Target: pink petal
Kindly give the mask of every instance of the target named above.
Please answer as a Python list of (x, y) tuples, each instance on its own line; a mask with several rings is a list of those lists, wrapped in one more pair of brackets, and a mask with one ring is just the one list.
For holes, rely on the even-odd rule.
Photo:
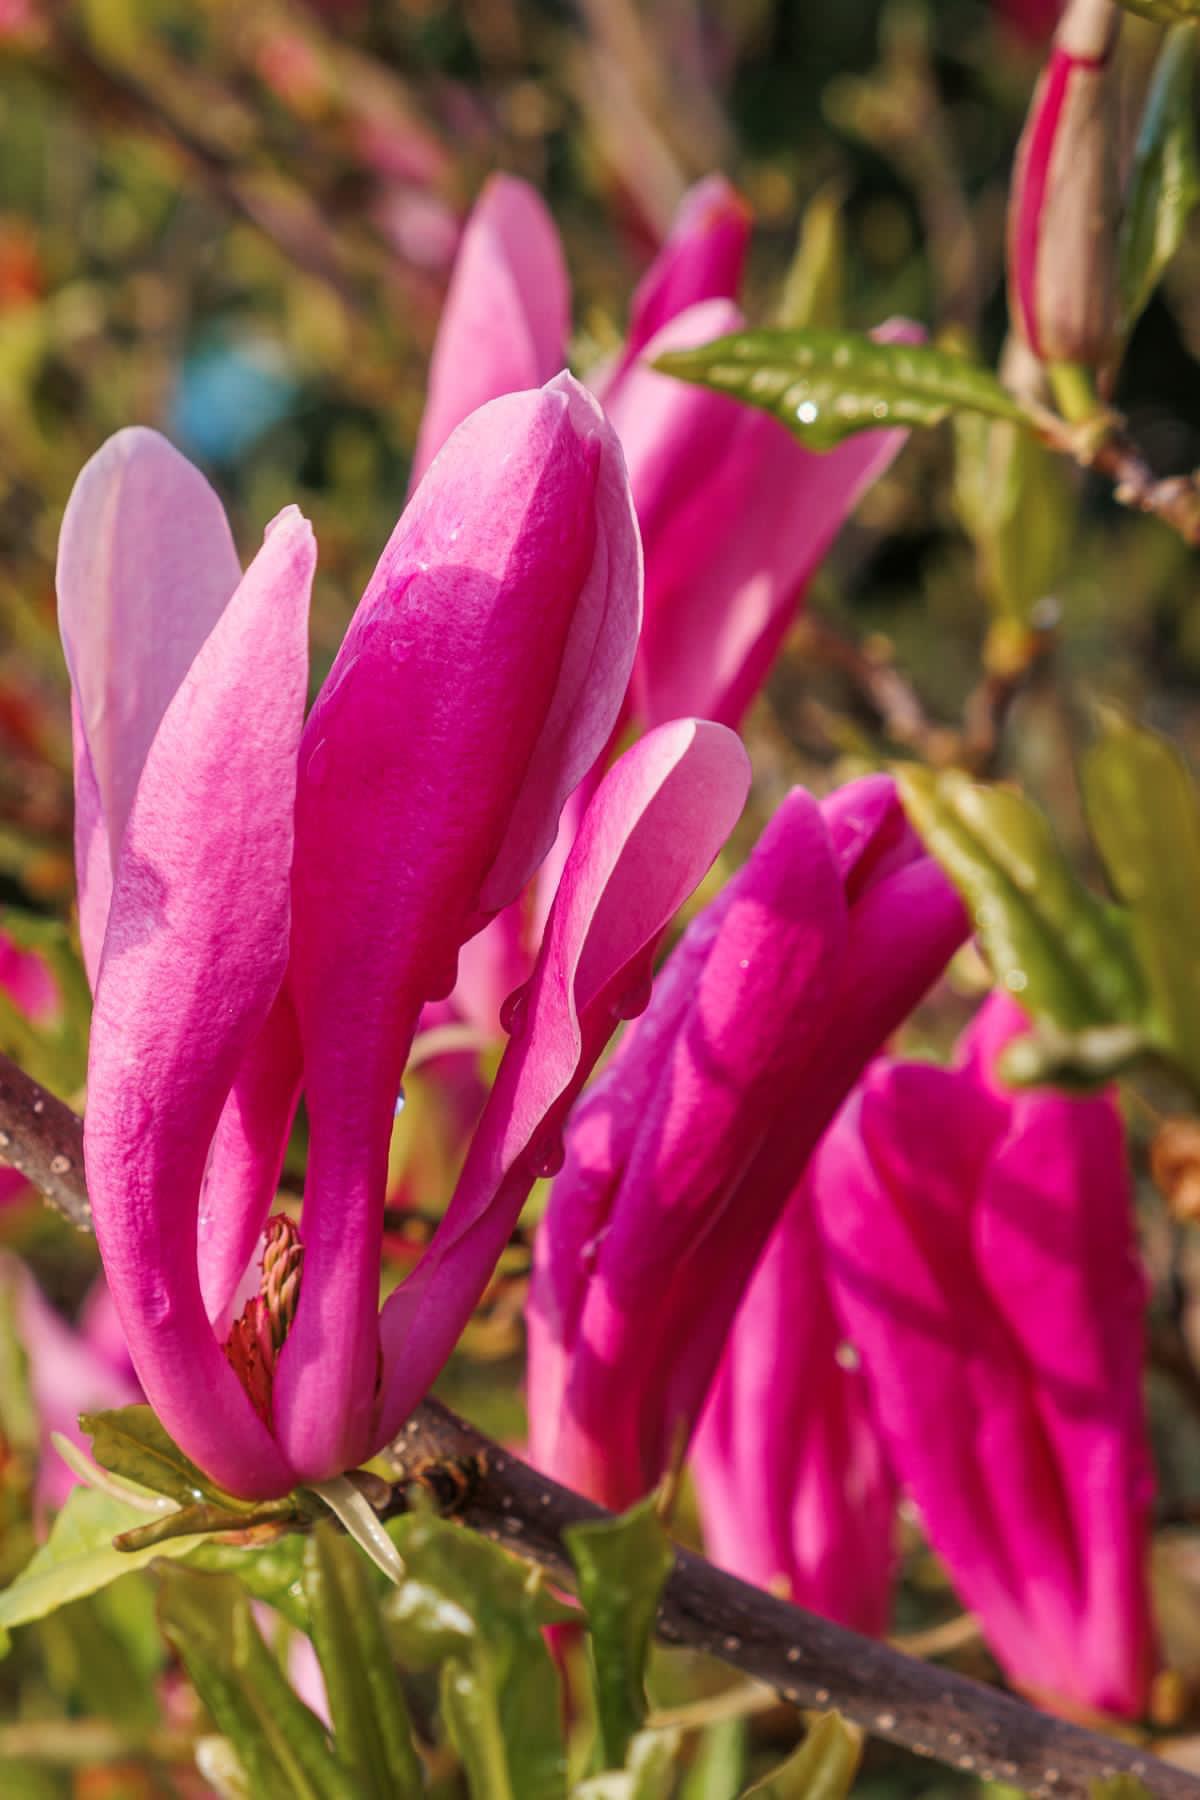
[(885, 1456), (861, 1369), (839, 1358), (843, 1337), (833, 1312), (822, 1266), (822, 1249), (805, 1184), (790, 1199), (743, 1299), (692, 1450), (707, 1552), (721, 1567), (856, 1630), (879, 1636), (887, 1627), (896, 1556), (894, 1537), (896, 1486)]
[[(291, 986), (303, 1040), (311, 1145), (304, 1217), (306, 1267), (298, 1314), (281, 1359), (276, 1387), (278, 1428), (296, 1465), (314, 1480), (360, 1460), (371, 1437), (379, 1254), (390, 1122), (411, 1037), (422, 1005), (451, 991), (460, 944), (519, 893), (553, 841), (563, 800), (606, 744), (627, 684), (640, 617), (640, 566), (636, 530), (619, 448), (596, 403), (566, 375), (542, 391), (494, 400), (459, 427), (407, 509), (373, 577), (305, 731), (298, 803)], [(361, 979), (366, 946), (373, 978)]]
[(414, 458), (412, 481), (414, 489), (450, 433), (475, 409), (502, 395), (541, 386), (564, 367), (570, 326), (569, 284), (556, 227), (543, 201), (532, 187), (511, 175), (495, 174), (485, 184), (463, 232), (431, 362), (427, 401)]
[(387, 1384), (381, 1435), (392, 1435), (448, 1356), (496, 1264), (536, 1178), (551, 1172), (561, 1152), (563, 1118), (620, 1018), (645, 1003), (653, 951), (667, 922), (707, 869), (743, 807), (749, 781), (749, 764), (738, 741), (720, 727), (680, 720), (649, 735), (623, 756), (598, 788), (567, 861), (536, 969), (513, 1020), (511, 1040), (450, 1207), (424, 1260), (383, 1310), (382, 1331)]
[(131, 427), (111, 437), (82, 469), (68, 502), (60, 538), (57, 575), (60, 627), (74, 694), (80, 920), (85, 959), (94, 980), (110, 897), (105, 863), (114, 866), (146, 754), (171, 699), (240, 580), (240, 567), (221, 503), (203, 476), (158, 433)]
[(172, 1436), (215, 1480), (250, 1498), (287, 1491), (294, 1475), (252, 1406), (210, 1328), (201, 1299), (196, 1253), (198, 1199), (209, 1146), (239, 1064), (267, 1016), (286, 969), (296, 761), (307, 680), (307, 609), (316, 551), (307, 524), (292, 510), (280, 518), (169, 702), (145, 759), (121, 842), (92, 1028), (84, 1149), (97, 1233), (112, 1294), (147, 1398)]
[(1119, 1116), (1110, 1097), (1073, 1099), (1042, 1092), (1013, 1096), (980, 1071), (975, 1047), (1012, 1030), (1011, 1008), (1002, 1001), (985, 1008), (968, 1057), (957, 1071), (881, 1064), (840, 1116), (815, 1161), (813, 1183), (837, 1309), (861, 1353), (890, 1453), (967, 1605), (978, 1612), (998, 1656), (1016, 1680), (1074, 1705), (1134, 1715), (1143, 1706), (1154, 1654), (1144, 1578), (1150, 1489), (1141, 1388), (1144, 1293), (1134, 1250), (1132, 1208)]
[[(736, 726), (769, 672), (810, 579), (862, 496), (894, 460), (907, 435), (898, 431), (864, 433), (821, 455), (803, 448), (772, 417), (702, 389), (679, 395), (685, 385), (649, 367), (661, 351), (707, 342), (738, 326), (729, 308), (715, 300), (681, 314), (645, 348), (644, 361), (628, 374), (612, 404), (612, 417), (626, 447), (634, 496), (643, 530), (646, 564), (646, 621), (635, 671), (633, 702), (636, 715), (652, 724), (684, 710)], [(911, 328), (895, 326), (886, 335), (911, 336)]]
[(685, 310), (710, 299), (735, 299), (740, 289), (753, 220), (748, 206), (723, 175), (713, 174), (696, 183), (683, 198), (665, 243), (637, 287), (632, 302), (625, 350), (605, 381), (601, 396), (607, 404), (616, 395), (621, 379), (659, 331)]
[[(685, 1342), (690, 1376), (699, 1313), (715, 1314), (714, 1296), (694, 1283), (693, 1262), (699, 1242), (719, 1234), (726, 1262), (746, 1279), (786, 1194), (755, 1193), (753, 1214), (740, 1209), (736, 1229), (725, 1211), (777, 1114), (794, 1071), (818, 1041), (846, 933), (845, 905), (819, 808), (803, 790), (795, 790), (778, 810), (747, 864), (690, 928), (659, 978), (651, 1008), (623, 1044), (573, 1120), (568, 1157), (541, 1230), (529, 1321), (531, 1448), (540, 1465), (612, 1504), (622, 1505), (653, 1484), (678, 1421), (671, 1372)], [(682, 1414), (693, 1424), (717, 1356), (716, 1348)], [(556, 1392), (550, 1364), (556, 1339), (567, 1353), (555, 1363), (568, 1388)], [(736, 1293), (718, 1326), (718, 1349), (736, 1302)], [(629, 1355), (636, 1328), (641, 1382)], [(614, 1377), (622, 1384), (624, 1400), (615, 1408)]]

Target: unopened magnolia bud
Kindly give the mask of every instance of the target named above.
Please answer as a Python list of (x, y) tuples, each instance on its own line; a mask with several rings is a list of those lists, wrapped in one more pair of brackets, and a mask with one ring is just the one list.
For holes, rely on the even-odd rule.
[(1009, 283), (1011, 318), (1042, 362), (1073, 363), (1099, 369), (1111, 359), (1119, 340), (1120, 314), (1118, 285), (1117, 232), (1120, 198), (1117, 136), (1118, 93), (1114, 54), (1120, 28), (1120, 10), (1113, 0), (1069, 0), (1036, 91), (1017, 152), (1009, 214)]

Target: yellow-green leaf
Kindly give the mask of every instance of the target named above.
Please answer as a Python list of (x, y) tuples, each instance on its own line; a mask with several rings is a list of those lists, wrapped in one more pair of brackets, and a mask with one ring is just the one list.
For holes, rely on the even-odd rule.
[(963, 411), (1021, 422), (1025, 413), (990, 370), (963, 356), (922, 344), (882, 343), (868, 336), (844, 331), (763, 329), (735, 334), (706, 345), (662, 354), (654, 365), (663, 372), (720, 391), (772, 414), (802, 442), (817, 450), (828, 450), (856, 432), (886, 426), (930, 426)]
[(1126, 329), (1130, 328), (1149, 300), (1163, 272), (1179, 249), (1190, 213), (1200, 199), (1200, 175), (1195, 124), (1196, 26), (1182, 23), (1169, 33), (1159, 57), (1136, 143), (1120, 237), (1120, 282)]

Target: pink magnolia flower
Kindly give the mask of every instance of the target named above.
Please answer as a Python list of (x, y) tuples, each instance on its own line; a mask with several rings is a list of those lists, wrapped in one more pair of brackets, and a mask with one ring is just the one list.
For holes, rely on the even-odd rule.
[(982, 1010), (953, 1069), (882, 1061), (871, 1069), (832, 1127), (812, 1164), (811, 1187), (836, 1313), (860, 1355), (887, 1455), (921, 1512), (928, 1534), (1011, 1679), (1058, 1704), (1135, 1715), (1143, 1709), (1154, 1658), (1146, 1568), (1152, 1483), (1142, 1396), (1145, 1284), (1138, 1265), (1122, 1124), (1113, 1094), (1078, 1099), (1049, 1091), (1009, 1092), (997, 1083), (997, 1056), (1025, 1021), (1012, 1001), (994, 997)]
[(799, 788), (784, 801), (744, 867), (690, 927), (659, 978), (651, 1005), (572, 1118), (567, 1166), (555, 1184), (538, 1239), (529, 1310), (531, 1448), (540, 1466), (609, 1505), (623, 1506), (650, 1488), (695, 1424), (737, 1307), (756, 1262), (818, 1138), (865, 1063), (923, 995), (967, 930), (963, 908), (907, 824), (891, 780), (876, 776), (852, 784), (821, 806)]
[[(59, 557), (60, 614), (74, 701), (81, 929), (96, 990), (84, 1145), (98, 1237), (111, 1289), (146, 1396), (178, 1443), (221, 1484), (252, 1498), (331, 1476), (369, 1456), (397, 1426), (450, 1350), (577, 1091), (665, 922), (708, 865), (741, 807), (748, 780), (745, 754), (729, 733), (683, 720), (637, 746), (598, 790), (567, 864), (530, 994), (528, 1030), (511, 1042), (447, 1218), (422, 1265), (377, 1314), (388, 1142), (406, 1057), (422, 1006), (453, 988), (459, 946), (522, 890), (553, 840), (562, 803), (608, 739), (625, 690), (639, 622), (639, 546), (620, 450), (595, 402), (567, 376), (477, 411), (450, 438), (397, 525), (306, 722), (306, 615), (316, 547), (295, 508), (277, 518), (244, 576), (219, 502), (198, 473), (153, 433), (121, 432), (83, 470), (66, 512)], [(310, 1158), (300, 1230), (274, 1229), (251, 1314), (229, 1334), (272, 1200), (301, 1081), (310, 1123)]]
[[(618, 731), (694, 714), (736, 727), (778, 652), (805, 586), (864, 491), (889, 466), (905, 436), (896, 431), (865, 433), (826, 455), (806, 451), (769, 415), (655, 372), (649, 363), (663, 350), (708, 341), (743, 324), (734, 299), (741, 281), (751, 226), (746, 205), (722, 176), (711, 176), (691, 189), (663, 248), (634, 293), (625, 347), (591, 378), (624, 448), (645, 551), (645, 622)], [(565, 360), (571, 302), (562, 251), (552, 219), (536, 192), (513, 177), (495, 176), (487, 183), (467, 224), (437, 339), (415, 465), (420, 475), (449, 429), (484, 397), (546, 380)], [(494, 1033), (505, 995), (526, 978), (543, 929), (557, 867), (574, 831), (582, 789), (537, 891), (503, 914), (468, 950), (455, 1003), (465, 1018)]]
[[(645, 548), (646, 618), (630, 698), (633, 716), (642, 726), (690, 713), (736, 726), (779, 649), (804, 588), (863, 493), (892, 462), (906, 435), (896, 431), (864, 433), (825, 455), (805, 450), (769, 415), (655, 372), (649, 364), (663, 350), (707, 342), (743, 325), (735, 303), (749, 240), (750, 218), (745, 204), (722, 176), (710, 176), (690, 191), (664, 246), (634, 294), (626, 345), (593, 379), (624, 448)], [(451, 427), (486, 397), (546, 380), (566, 359), (570, 291), (555, 224), (534, 190), (512, 177), (496, 176), (486, 185), (467, 224), (434, 353), (415, 467), (419, 475)]]
[(715, 1563), (756, 1584), (863, 1633), (880, 1636), (888, 1626), (896, 1558), (895, 1527), (897, 1487), (873, 1413), (865, 1378), (836, 1320), (823, 1264), (824, 1254), (807, 1182), (802, 1180), (789, 1200), (743, 1297), (707, 1401), (692, 1455), (706, 1548)]

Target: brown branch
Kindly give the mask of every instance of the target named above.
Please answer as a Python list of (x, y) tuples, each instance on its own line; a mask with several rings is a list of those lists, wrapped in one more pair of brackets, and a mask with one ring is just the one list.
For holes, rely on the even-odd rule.
[(83, 1174), (82, 1122), (74, 1112), (27, 1075), (8, 1058), (0, 1054), (0, 1161), (25, 1175), (31, 1184), (80, 1231), (92, 1230), (92, 1217)]
[(1162, 477), (1155, 475), (1136, 443), (1130, 438), (1120, 413), (1101, 411), (1093, 418), (1073, 424), (1026, 394), (1024, 401), (1031, 424), (1046, 444), (1083, 467), (1103, 475), (1114, 484), (1114, 496), (1119, 504), (1155, 517), (1177, 533), (1190, 548), (1200, 547), (1200, 469), (1185, 475)]
[[(681, 1549), (664, 1593), (658, 1625), (663, 1640), (708, 1653), (802, 1707), (835, 1708), (874, 1735), (963, 1771), (1027, 1788), (1042, 1800), (1085, 1796), (1095, 1780), (1122, 1773), (1137, 1777), (1158, 1800), (1200, 1800), (1200, 1780), (1141, 1749), (1056, 1719), (1001, 1691), (913, 1658), (785, 1603)], [(443, 1512), (569, 1582), (573, 1577), (562, 1534), (573, 1523), (607, 1517), (600, 1507), (534, 1471), (434, 1399), (425, 1400), (390, 1451), (397, 1477), (389, 1494), (377, 1497), (381, 1513), (402, 1511), (414, 1482), (437, 1500)], [(82, 1170), (80, 1120), (7, 1060), (0, 1061), (0, 1156), (22, 1170), (78, 1226), (91, 1219)], [(375, 1477), (370, 1484), (372, 1494), (384, 1487)]]

